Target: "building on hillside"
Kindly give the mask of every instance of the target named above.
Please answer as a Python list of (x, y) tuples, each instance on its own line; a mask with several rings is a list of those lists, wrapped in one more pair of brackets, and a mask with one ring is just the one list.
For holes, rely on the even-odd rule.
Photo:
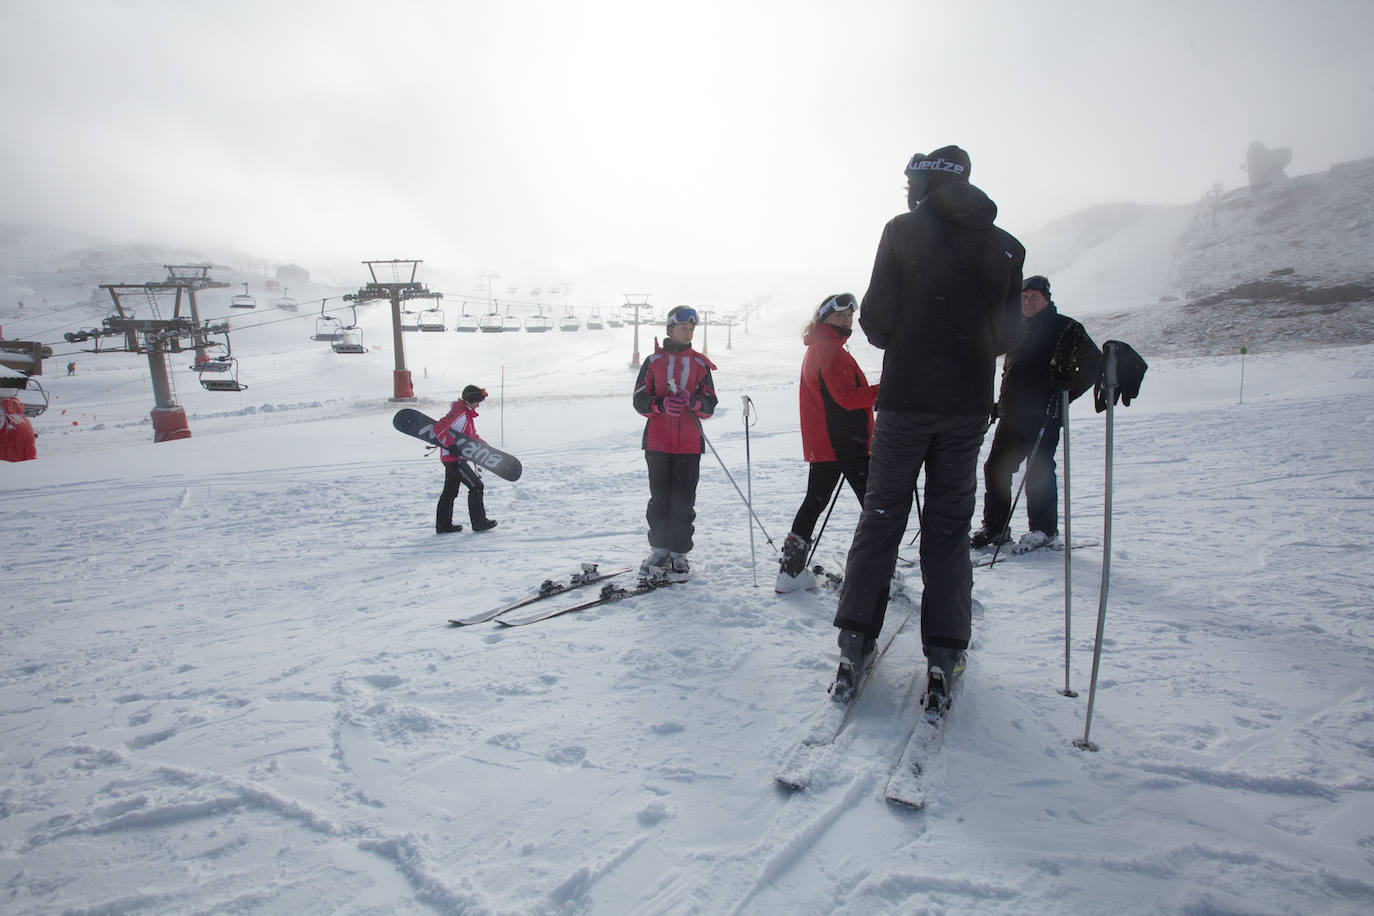
[(275, 276), (277, 280), (289, 284), (304, 284), (309, 283), (310, 276), (309, 271), (293, 263), (288, 265), (281, 266), (276, 269)]

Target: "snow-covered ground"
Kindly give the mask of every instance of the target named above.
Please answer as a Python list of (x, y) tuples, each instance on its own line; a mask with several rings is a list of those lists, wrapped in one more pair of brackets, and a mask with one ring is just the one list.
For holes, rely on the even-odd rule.
[[(893, 810), (880, 794), (915, 708), (922, 654), (914, 625), (897, 637), (827, 767), (810, 790), (790, 795), (772, 785), (774, 768), (818, 703), (835, 668), (834, 592), (775, 595), (773, 548), (755, 530), (756, 570), (744, 504), (711, 452), (703, 458), (694, 581), (651, 595), (523, 628), (447, 628), (447, 618), (502, 605), (593, 560), (608, 568), (637, 564), (645, 550), (641, 420), (630, 407), (630, 329), (538, 335), (406, 335), (420, 408), (436, 413), (470, 381), (492, 390), (477, 428), (525, 460), (519, 483), (488, 478), (487, 505), (501, 527), (484, 534), (433, 535), (440, 465), (389, 425), (392, 357), (383, 306), (359, 310), (372, 353), (345, 357), (307, 340), (312, 319), (267, 312), (233, 318), (245, 393), (201, 392), (181, 357), (174, 367), (193, 438), (153, 444), (146, 362), (138, 356), (81, 354), (70, 378), (52, 361), (36, 461), (0, 467), (0, 530), (7, 532), (0, 637), (0, 907), (7, 913), (1097, 913), (1367, 913), (1374, 909), (1374, 586), (1373, 347), (1249, 355), (1242, 379), (1239, 357), (1153, 359), (1139, 401), (1116, 410), (1111, 583), (1090, 753), (1081, 749), (1103, 558), (1100, 547), (1073, 551), (1071, 684), (1081, 695), (1065, 698), (1063, 557), (1027, 556), (975, 573), (975, 595), (986, 607), (926, 811)], [(723, 408), (705, 429), (735, 481), (751, 490), (769, 536), (780, 542), (805, 487), (795, 406), (799, 335), (810, 297), (776, 302), (749, 327), (708, 331)], [(1085, 397), (1071, 416), (1074, 533), (1102, 537), (1105, 422)], [(826, 528), (818, 559), (839, 568), (858, 510), (845, 494)], [(856, 340), (855, 354), (875, 378), (880, 354)], [(758, 410), (746, 442), (742, 395)]]

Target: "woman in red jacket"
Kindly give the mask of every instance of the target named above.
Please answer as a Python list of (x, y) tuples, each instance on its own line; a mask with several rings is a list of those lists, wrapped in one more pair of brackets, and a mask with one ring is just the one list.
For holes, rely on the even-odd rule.
[(844, 344), (851, 333), (857, 302), (853, 294), (843, 293), (826, 298), (804, 330), (803, 339), (807, 347), (801, 368), (800, 407), (803, 454), (810, 466), (807, 492), (785, 541), (776, 591), (785, 592), (814, 586), (814, 577), (804, 568), (814, 527), (842, 476), (851, 485), (862, 507), (868, 477), (869, 449), (878, 385), (871, 385)]

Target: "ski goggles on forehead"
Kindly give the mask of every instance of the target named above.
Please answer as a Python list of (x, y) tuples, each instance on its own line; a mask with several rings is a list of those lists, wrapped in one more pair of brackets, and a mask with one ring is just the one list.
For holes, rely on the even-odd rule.
[(679, 324), (690, 323), (695, 324), (699, 323), (698, 313), (690, 307), (683, 306), (675, 309), (668, 314), (668, 323), (673, 324)]
[(823, 318), (832, 313), (857, 310), (857, 299), (851, 294), (845, 293), (830, 297), (819, 310), (818, 317)]

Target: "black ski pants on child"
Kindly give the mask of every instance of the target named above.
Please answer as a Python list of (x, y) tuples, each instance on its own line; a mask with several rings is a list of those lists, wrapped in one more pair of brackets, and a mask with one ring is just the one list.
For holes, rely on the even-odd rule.
[(690, 552), (693, 546), (695, 510), (694, 505), (699, 476), (701, 453), (679, 454), (645, 450), (650, 489), (650, 497), (646, 511), (648, 526), (648, 540), (651, 547), (684, 554)]
[(445, 473), (445, 482), (436, 510), (436, 531), (452, 527), (454, 502), (462, 485), (468, 486), (468, 505), (470, 520), (474, 527), (487, 521), (484, 503), (484, 486), (479, 473), (467, 460), (444, 463)]

